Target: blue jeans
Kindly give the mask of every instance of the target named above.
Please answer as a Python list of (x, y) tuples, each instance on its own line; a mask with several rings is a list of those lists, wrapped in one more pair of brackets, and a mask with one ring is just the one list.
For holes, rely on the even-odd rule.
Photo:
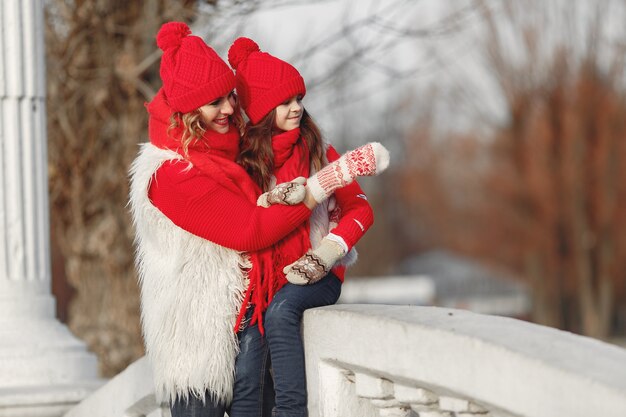
[[(270, 417), (274, 404), (275, 397), (273, 380), (270, 371), (270, 359), (269, 350), (266, 340), (260, 333), (257, 325), (247, 326), (239, 334), (240, 352), (237, 357), (235, 365), (235, 381), (233, 399), (229, 413), (229, 417)], [(247, 314), (246, 319), (250, 319), (254, 307), (250, 307)]]
[(335, 304), (338, 299), (341, 291), (341, 282), (334, 274), (330, 273), (315, 284), (302, 286), (288, 283), (277, 293), (266, 311), (264, 320), (266, 337), (269, 345), (276, 395), (276, 403), (273, 413), (274, 417), (307, 417), (307, 400), (304, 353), (301, 332), (301, 320), (305, 309)]
[[(235, 381), (233, 397), (233, 401), (229, 407), (223, 404), (212, 401), (207, 391), (205, 403), (191, 394), (188, 401), (177, 399), (170, 407), (172, 417), (223, 417), (227, 410), (229, 417), (270, 417), (274, 404), (274, 393), (273, 382), (270, 372), (270, 358), (267, 343), (258, 330), (258, 325), (245, 327), (238, 335), (240, 347), (240, 351), (235, 362)], [(248, 310), (247, 320), (251, 317), (252, 309)]]

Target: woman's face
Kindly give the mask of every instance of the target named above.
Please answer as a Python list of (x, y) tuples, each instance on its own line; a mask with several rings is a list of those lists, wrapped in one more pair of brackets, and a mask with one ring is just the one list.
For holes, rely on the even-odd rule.
[(288, 131), (296, 128), (300, 126), (300, 122), (303, 114), (304, 108), (302, 104), (302, 96), (300, 95), (292, 97), (276, 107), (275, 125), (279, 130)]
[(229, 117), (233, 114), (236, 103), (236, 96), (232, 92), (215, 100), (199, 108), (202, 120), (207, 128), (223, 134), (229, 132)]

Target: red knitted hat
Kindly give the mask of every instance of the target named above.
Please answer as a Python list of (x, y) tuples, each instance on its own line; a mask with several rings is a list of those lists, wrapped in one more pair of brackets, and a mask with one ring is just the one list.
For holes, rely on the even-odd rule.
[(306, 95), (306, 89), (304, 80), (298, 71), (291, 65), (265, 52), (261, 52), (259, 46), (252, 40), (241, 36), (230, 47), (228, 53), (228, 59), (231, 65), (236, 71), (236, 86), (241, 105), (252, 123), (256, 124), (273, 109), (286, 100), (297, 95)]
[(156, 38), (158, 47), (164, 51), (161, 60), (160, 73), (166, 98), (169, 104), (173, 110), (185, 113), (192, 111), (225, 95), (234, 89), (235, 83), (233, 72), (228, 66), (200, 37), (192, 36), (189, 28), (184, 22), (169, 22), (161, 26)]

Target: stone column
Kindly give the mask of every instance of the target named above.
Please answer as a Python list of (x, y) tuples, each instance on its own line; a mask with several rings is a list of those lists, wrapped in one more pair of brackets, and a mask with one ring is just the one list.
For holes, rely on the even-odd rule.
[(55, 301), (51, 293), (46, 140), (43, 0), (0, 1), (0, 416), (58, 416), (83, 398), (100, 384), (97, 375), (97, 362), (95, 356), (87, 351), (84, 343), (72, 336), (68, 329), (55, 319)]

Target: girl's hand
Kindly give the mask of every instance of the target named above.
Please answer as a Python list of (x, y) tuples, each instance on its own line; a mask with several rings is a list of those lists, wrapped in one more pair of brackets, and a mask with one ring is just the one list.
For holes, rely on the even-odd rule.
[(273, 189), (259, 196), (257, 202), (257, 206), (261, 206), (266, 208), (274, 204), (291, 205), (295, 205), (301, 203), (305, 198), (307, 193), (304, 185), (307, 180), (303, 177), (299, 177), (289, 182), (279, 184)]
[(336, 189), (344, 187), (353, 181), (358, 177), (367, 176), (374, 176), (379, 174), (386, 170), (389, 164), (389, 152), (383, 145), (377, 142), (372, 142), (355, 149), (347, 152), (337, 160), (329, 164), (312, 176), (307, 181), (307, 191), (311, 193), (316, 202), (320, 203), (330, 197)]
[(310, 250), (302, 257), (295, 262), (285, 267), (283, 271), (286, 275), (287, 280), (293, 284), (300, 285), (314, 284), (322, 278), (327, 275), (336, 262), (346, 255), (344, 248), (338, 243), (326, 237), (325, 237), (317, 248)]

